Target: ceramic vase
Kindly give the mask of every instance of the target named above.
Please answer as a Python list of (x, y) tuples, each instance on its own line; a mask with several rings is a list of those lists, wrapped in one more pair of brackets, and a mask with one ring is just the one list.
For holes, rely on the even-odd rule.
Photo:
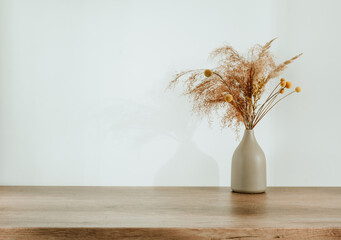
[(244, 193), (262, 193), (266, 191), (266, 160), (265, 155), (263, 151), (259, 145), (255, 137), (253, 130), (245, 130), (243, 137), (240, 143), (234, 152), (232, 160), (231, 177), (231, 188), (233, 192)]

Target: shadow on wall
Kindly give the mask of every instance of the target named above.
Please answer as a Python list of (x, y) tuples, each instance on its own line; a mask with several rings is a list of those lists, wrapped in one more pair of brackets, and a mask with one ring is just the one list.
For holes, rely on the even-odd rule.
[(160, 169), (155, 175), (154, 180), (154, 185), (169, 186), (179, 186), (183, 185), (190, 186), (215, 186), (219, 185), (219, 172), (217, 163), (214, 159), (200, 150), (197, 146), (193, 139), (197, 124), (195, 117), (191, 115), (191, 107), (183, 97), (178, 97), (177, 93), (170, 93), (168, 97), (163, 99), (161, 109), (165, 111), (165, 116), (170, 116), (171, 118), (166, 117), (165, 121), (166, 125), (164, 128), (171, 132), (177, 143), (177, 147), (174, 154)]
[(179, 145), (175, 153), (172, 157), (158, 172), (155, 176), (154, 181), (154, 185), (169, 186), (218, 186), (219, 184), (218, 166), (215, 160), (201, 151), (196, 145), (190, 138), (184, 138), (179, 141)]
[(168, 154), (164, 155), (170, 160), (160, 159), (160, 155), (154, 157), (166, 163), (155, 173), (154, 177), (153, 184), (157, 186), (219, 186), (219, 172), (217, 162), (198, 148), (193, 140), (193, 136), (197, 125), (196, 119), (191, 113), (191, 107), (187, 100), (175, 92), (165, 92), (162, 90), (148, 93), (148, 97), (144, 97), (144, 99), (151, 99), (152, 104), (142, 104), (134, 102), (118, 104), (115, 111), (119, 116), (116, 113), (113, 129), (129, 133), (134, 132), (134, 135), (129, 137), (135, 147), (142, 147), (155, 138), (162, 136), (166, 136), (175, 140), (177, 146), (174, 154), (170, 159)]

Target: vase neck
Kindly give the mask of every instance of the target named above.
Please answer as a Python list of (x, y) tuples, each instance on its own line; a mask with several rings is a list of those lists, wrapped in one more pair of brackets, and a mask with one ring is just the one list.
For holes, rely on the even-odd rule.
[(244, 134), (241, 142), (257, 142), (255, 135), (253, 130), (247, 130), (247, 128), (244, 132)]

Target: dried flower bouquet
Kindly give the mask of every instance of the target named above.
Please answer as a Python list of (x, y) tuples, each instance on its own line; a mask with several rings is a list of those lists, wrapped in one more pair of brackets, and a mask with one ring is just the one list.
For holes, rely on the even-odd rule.
[(263, 45), (258, 44), (251, 48), (247, 56), (242, 56), (230, 46), (224, 46), (215, 50), (211, 53), (211, 57), (218, 60), (218, 66), (212, 69), (201, 69), (179, 72), (170, 83), (169, 88), (181, 82), (185, 83), (186, 89), (184, 94), (189, 96), (193, 101), (193, 111), (200, 114), (205, 114), (209, 116), (214, 112), (221, 115), (222, 126), (234, 126), (237, 130), (241, 123), (249, 130), (253, 129), (264, 117), (272, 108), (282, 100), (295, 92), (300, 92), (302, 88), (298, 87), (286, 94), (286, 89), (292, 88), (292, 83), (282, 78), (275, 87), (263, 103), (259, 103), (269, 81), (276, 78), (287, 68), (287, 66), (303, 54), (302, 53), (280, 64), (276, 64), (273, 55), (269, 50), (275, 38)]

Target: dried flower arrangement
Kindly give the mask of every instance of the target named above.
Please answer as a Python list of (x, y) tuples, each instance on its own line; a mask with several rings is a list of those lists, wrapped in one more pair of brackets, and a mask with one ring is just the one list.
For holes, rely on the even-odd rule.
[(245, 128), (249, 130), (253, 129), (264, 117), (272, 108), (282, 100), (295, 92), (300, 92), (301, 88), (297, 87), (292, 91), (284, 95), (286, 89), (293, 87), (291, 82), (281, 78), (280, 81), (262, 104), (259, 103), (268, 83), (273, 79), (278, 77), (287, 67), (292, 62), (302, 55), (302, 53), (280, 64), (275, 64), (274, 57), (269, 50), (274, 39), (262, 46), (258, 44), (251, 48), (245, 58), (230, 46), (224, 46), (215, 50), (211, 54), (212, 58), (218, 59), (218, 66), (213, 69), (201, 69), (185, 71), (178, 73), (169, 85), (170, 88), (182, 81), (186, 87), (184, 94), (189, 96), (193, 101), (193, 111), (200, 114), (210, 115), (215, 112), (221, 115), (221, 119), (222, 127), (233, 126), (238, 130), (240, 125), (244, 124)]

